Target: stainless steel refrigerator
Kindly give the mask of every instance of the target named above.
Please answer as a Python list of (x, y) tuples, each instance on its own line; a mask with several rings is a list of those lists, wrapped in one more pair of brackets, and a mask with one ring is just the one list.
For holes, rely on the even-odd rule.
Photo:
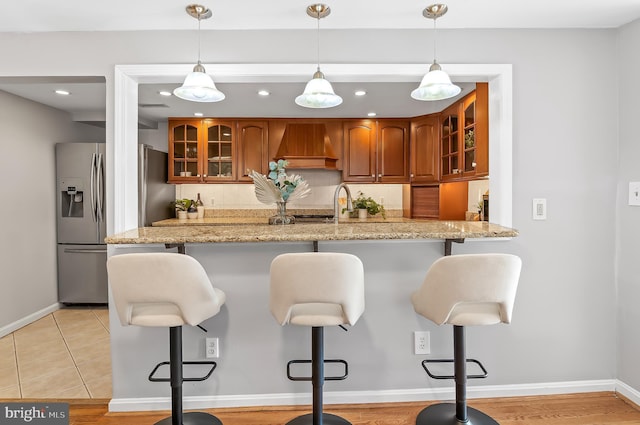
[[(108, 302), (106, 262), (107, 255), (104, 240), (106, 235), (105, 174), (105, 144), (97, 143), (58, 143), (56, 147), (56, 190), (58, 270), (58, 301), (65, 304), (102, 304)], [(151, 221), (155, 221), (169, 217), (171, 213), (170, 202), (175, 198), (173, 185), (167, 184), (167, 154), (141, 145), (139, 157), (139, 226), (150, 225)]]

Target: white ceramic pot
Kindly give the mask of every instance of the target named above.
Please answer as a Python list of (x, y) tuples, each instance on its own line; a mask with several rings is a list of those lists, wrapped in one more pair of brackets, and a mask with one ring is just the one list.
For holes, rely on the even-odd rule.
[(195, 212), (187, 212), (187, 217), (190, 219), (194, 219), (198, 218), (198, 213), (197, 211)]
[(187, 219), (187, 211), (183, 211), (181, 210), (177, 212), (178, 214), (178, 219)]
[(367, 218), (368, 214), (367, 209), (358, 209), (358, 215), (359, 219), (363, 220)]

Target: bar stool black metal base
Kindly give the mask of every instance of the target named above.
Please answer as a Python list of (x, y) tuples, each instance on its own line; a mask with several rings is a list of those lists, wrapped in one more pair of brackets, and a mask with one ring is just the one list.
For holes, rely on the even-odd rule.
[[(322, 413), (322, 421), (319, 425), (351, 425), (351, 423), (345, 419), (339, 416), (331, 414), (326, 413)], [(319, 424), (314, 424), (313, 418), (313, 414), (307, 414), (294, 418), (285, 425), (317, 425)]]
[(440, 403), (428, 407), (422, 410), (418, 415), (416, 419), (416, 425), (458, 425), (462, 424), (471, 425), (500, 425), (493, 418), (478, 410), (467, 406), (467, 422), (462, 422), (456, 418), (456, 405), (452, 403)]
[[(182, 416), (182, 421), (179, 423), (182, 425), (223, 425), (221, 421), (216, 417), (210, 414), (202, 412), (185, 412)], [(155, 424), (156, 425), (173, 425), (173, 417), (169, 417), (165, 418)]]

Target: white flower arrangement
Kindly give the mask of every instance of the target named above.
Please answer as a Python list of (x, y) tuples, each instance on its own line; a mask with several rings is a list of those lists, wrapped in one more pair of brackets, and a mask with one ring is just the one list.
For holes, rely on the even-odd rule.
[(311, 191), (306, 181), (299, 175), (287, 175), (285, 169), (288, 164), (286, 160), (280, 160), (276, 162), (272, 160), (269, 164), (269, 175), (267, 177), (253, 170), (249, 174), (254, 182), (256, 196), (259, 201), (266, 204), (271, 204), (279, 202), (287, 202), (301, 199), (309, 195)]

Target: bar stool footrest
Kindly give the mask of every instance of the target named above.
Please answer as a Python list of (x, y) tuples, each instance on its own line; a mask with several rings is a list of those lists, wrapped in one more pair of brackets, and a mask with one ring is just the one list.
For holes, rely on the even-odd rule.
[[(287, 378), (292, 381), (311, 381), (313, 377), (297, 377), (291, 375), (291, 364), (310, 364), (313, 362), (310, 360), (292, 360), (287, 363)], [(326, 364), (327, 363), (340, 363), (344, 365), (344, 374), (340, 376), (324, 377), (324, 380), (327, 381), (344, 380), (348, 375), (348, 364), (345, 360), (339, 359), (325, 359), (322, 361)]]
[[(431, 378), (436, 379), (455, 379), (455, 375), (437, 375), (433, 373), (428, 369), (427, 364), (430, 363), (453, 363), (456, 361), (453, 359), (428, 359), (423, 361), (422, 362), (422, 367)], [(483, 366), (481, 362), (475, 359), (466, 359), (466, 363), (474, 363), (479, 366), (483, 373), (481, 374), (477, 374), (467, 375), (467, 379), (477, 379), (486, 378), (488, 373), (484, 366)]]
[[(210, 377), (217, 366), (217, 363), (213, 361), (183, 361), (181, 365), (201, 365), (203, 364), (212, 366), (209, 370), (205, 375), (201, 377), (197, 377), (183, 378), (182, 382), (203, 381)], [(160, 367), (164, 366), (168, 366), (171, 364), (168, 360), (157, 364), (151, 372), (148, 378), (149, 381), (154, 382), (170, 382), (172, 378), (158, 378), (154, 376)]]

